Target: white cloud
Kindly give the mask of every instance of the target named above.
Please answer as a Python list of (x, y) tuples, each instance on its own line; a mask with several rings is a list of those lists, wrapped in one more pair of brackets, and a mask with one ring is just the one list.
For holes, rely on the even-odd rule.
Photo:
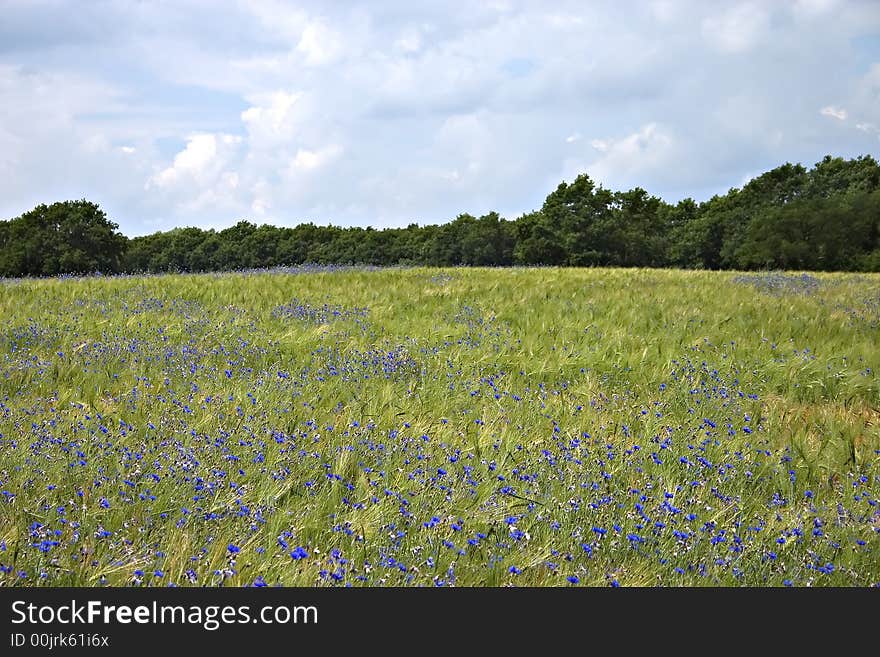
[(273, 78), (280, 77), (292, 64), (292, 58), (289, 52), (282, 55), (267, 55), (251, 56), (230, 61), (230, 68), (238, 74), (252, 78), (257, 78), (266, 77)]
[[(242, 206), (242, 200), (238, 192), (241, 177), (234, 168), (239, 159), (243, 140), (240, 136), (227, 134), (202, 133), (189, 136), (185, 148), (176, 154), (171, 165), (160, 170), (148, 179), (144, 186), (144, 192), (173, 207), (175, 213), (186, 215), (213, 212), (234, 212)], [(214, 216), (208, 224), (219, 225), (227, 223), (227, 218)]]
[(271, 206), (267, 199), (255, 198), (251, 205), (252, 211), (257, 215), (261, 217), (265, 216), (267, 211)]
[(870, 134), (876, 135), (880, 140), (880, 129), (875, 124), (871, 123), (858, 123), (855, 127), (859, 130), (867, 134), (872, 135)]
[(684, 8), (681, 3), (677, 3), (671, 0), (655, 0), (649, 3), (650, 10), (653, 16), (659, 21), (665, 23), (670, 22), (676, 19)]
[(489, 117), (482, 112), (462, 114), (454, 114), (446, 118), (440, 128), (437, 135), (437, 142), (445, 146), (451, 145), (457, 150), (462, 147), (473, 154), (489, 146), (491, 129), (489, 125)]
[[(62, 0), (36, 27), (24, 3), (6, 8), (0, 31), (0, 215), (13, 216), (46, 199), (91, 196), (121, 211), (117, 219), (129, 235), (180, 225), (216, 225), (250, 216), (290, 223), (305, 220), (399, 225), (443, 221), (459, 213), (497, 210), (510, 217), (537, 207), (562, 178), (583, 170), (615, 189), (638, 185), (672, 200), (688, 194), (705, 199), (752, 173), (784, 161), (814, 163), (827, 152), (849, 157), (867, 152), (878, 156), (874, 126), (880, 126), (880, 64), (871, 65), (880, 17), (872, 3), (795, 0), (787, 4), (732, 0), (722, 4), (683, 0), (650, 0), (640, 13), (625, 3), (531, 3), (482, 4), (465, 13), (437, 3), (291, 3), (280, 0), (250, 0), (207, 6), (201, 1), (176, 7), (172, 21), (163, 3), (141, 3), (134, 11)], [(94, 39), (110, 23), (122, 38)]]
[(234, 172), (224, 172), (221, 177), (222, 184), (232, 190), (237, 189), (239, 184), (239, 177), (238, 173), (233, 171)]
[(595, 139), (591, 141), (591, 147), (600, 153), (599, 157), (588, 163), (575, 158), (567, 158), (563, 165), (563, 178), (569, 179), (585, 172), (598, 182), (613, 189), (626, 189), (637, 185), (646, 186), (640, 180), (657, 174), (659, 170), (673, 166), (677, 148), (673, 137), (653, 122), (645, 125), (635, 132), (620, 138)]
[(340, 35), (320, 21), (315, 21), (308, 24), (303, 31), (296, 49), (304, 55), (306, 64), (312, 66), (324, 66), (332, 63), (343, 54), (343, 41)]
[(833, 106), (828, 106), (821, 108), (820, 115), (831, 117), (842, 121), (847, 119), (848, 113), (846, 109)]
[(290, 93), (283, 91), (276, 91), (271, 93), (253, 96), (249, 99), (255, 104), (241, 113), (241, 118), (250, 136), (252, 142), (268, 142), (273, 144), (279, 141), (287, 141), (295, 136), (303, 115), (303, 93)]
[(147, 190), (153, 185), (160, 187), (168, 187), (177, 183), (182, 177), (199, 175), (205, 167), (209, 165), (214, 158), (217, 149), (215, 136), (208, 134), (191, 136), (185, 149), (176, 155), (172, 165), (153, 176), (148, 183)]
[(111, 85), (79, 71), (60, 72), (6, 64), (0, 55), (0, 197), (0, 219), (16, 216), (40, 203), (84, 197), (99, 203), (110, 214), (141, 193), (143, 180), (150, 172), (139, 158), (132, 158), (114, 145), (132, 140), (138, 146), (150, 144), (141, 137), (150, 127), (149, 121), (136, 128), (119, 121), (99, 122), (80, 118), (100, 110), (114, 118), (130, 110), (119, 90)]
[(251, 185), (249, 192), (253, 200), (250, 205), (251, 211), (260, 217), (265, 218), (273, 206), (273, 190), (265, 179), (260, 178)]
[(398, 52), (407, 55), (415, 54), (422, 49), (422, 37), (420, 31), (415, 28), (406, 28), (393, 43), (393, 49)]
[(794, 11), (799, 14), (803, 14), (812, 17), (827, 13), (836, 8), (839, 4), (839, 0), (796, 0), (794, 3)]
[(554, 28), (565, 30), (574, 30), (584, 25), (585, 19), (581, 16), (569, 13), (553, 13), (546, 16), (546, 23)]
[[(721, 14), (704, 18), (701, 23), (702, 35), (711, 46), (727, 53), (740, 53), (750, 50), (761, 38), (767, 29), (769, 20), (765, 4), (742, 3), (725, 9)], [(714, 7), (719, 5), (710, 5)]]
[(260, 28), (287, 41), (294, 41), (300, 37), (308, 22), (308, 14), (285, 0), (249, 0), (243, 4), (243, 9), (258, 20)]
[(316, 150), (299, 149), (291, 163), (291, 171), (310, 171), (325, 166), (341, 154), (343, 150), (341, 146), (335, 144)]
[(847, 105), (852, 117), (858, 117), (860, 123), (869, 123), (875, 125), (880, 125), (880, 62), (874, 62), (855, 84), (855, 91), (850, 99), (847, 99)]

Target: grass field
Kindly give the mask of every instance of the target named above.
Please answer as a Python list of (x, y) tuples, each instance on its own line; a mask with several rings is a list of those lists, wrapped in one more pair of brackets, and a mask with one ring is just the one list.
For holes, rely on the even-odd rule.
[(880, 275), (849, 275), (586, 269), (344, 269), (305, 268), (277, 272), (0, 281), (0, 585), (37, 585), (574, 586), (863, 586), (880, 584)]

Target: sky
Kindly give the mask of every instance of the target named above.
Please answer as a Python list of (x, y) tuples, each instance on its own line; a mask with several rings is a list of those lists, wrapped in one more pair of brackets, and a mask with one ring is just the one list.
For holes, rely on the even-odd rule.
[(453, 2), (397, 0), (310, 2), (191, 0), (0, 0), (0, 218), (13, 218), (39, 204), (83, 197), (98, 204), (129, 237), (185, 226), (221, 229), (242, 220), (288, 227), (309, 221), (320, 225), (390, 227), (444, 223), (465, 212), (478, 216), (494, 210), (510, 220), (540, 207), (549, 192), (582, 173), (613, 191), (640, 187), (673, 203), (686, 197), (704, 201), (787, 161), (811, 166), (828, 154), (849, 158), (868, 154), (880, 160), (880, 2), (848, 0), (569, 2)]

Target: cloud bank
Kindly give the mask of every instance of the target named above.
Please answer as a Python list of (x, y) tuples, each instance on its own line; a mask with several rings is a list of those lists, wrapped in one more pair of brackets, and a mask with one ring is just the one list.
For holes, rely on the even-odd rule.
[(13, 0), (4, 4), (0, 39), (0, 217), (13, 217), (41, 202), (84, 197), (99, 203), (129, 236), (186, 225), (221, 228), (243, 219), (285, 225), (309, 222), (381, 227), (444, 222), (463, 212), (478, 214), (494, 210), (511, 218), (536, 208), (559, 182), (584, 172), (613, 190), (640, 186), (672, 202), (689, 195), (701, 201), (785, 160), (811, 165), (827, 153), (849, 157), (880, 153), (880, 15), (874, 3), (813, 0), (788, 3), (734, 2), (555, 3), (525, 2), (455, 3), (353, 2), (296, 4), (273, 1), (148, 4)]

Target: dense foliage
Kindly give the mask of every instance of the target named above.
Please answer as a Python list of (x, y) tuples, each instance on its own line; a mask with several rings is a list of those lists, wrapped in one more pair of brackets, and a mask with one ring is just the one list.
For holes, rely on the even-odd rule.
[(334, 264), (469, 266), (537, 265), (674, 267), (705, 269), (799, 269), (837, 271), (880, 271), (880, 166), (870, 155), (848, 160), (827, 156), (811, 169), (786, 163), (725, 194), (699, 204), (689, 198), (672, 205), (640, 188), (612, 193), (583, 174), (570, 183), (562, 182), (546, 199), (541, 209), (509, 221), (492, 212), (478, 218), (466, 213), (446, 224), (386, 229), (326, 226), (304, 223), (292, 228), (242, 222), (220, 231), (189, 227), (128, 239), (118, 233), (95, 204), (83, 201), (42, 205), (16, 219), (0, 223), (0, 276), (94, 272), (220, 271), (307, 263)]
[(11, 221), (0, 221), (0, 276), (37, 276), (76, 272), (119, 272), (121, 267), (121, 259), (127, 245), (127, 239), (116, 231), (118, 225), (108, 220), (105, 213), (94, 203), (84, 200), (55, 203), (49, 206), (42, 204)]

